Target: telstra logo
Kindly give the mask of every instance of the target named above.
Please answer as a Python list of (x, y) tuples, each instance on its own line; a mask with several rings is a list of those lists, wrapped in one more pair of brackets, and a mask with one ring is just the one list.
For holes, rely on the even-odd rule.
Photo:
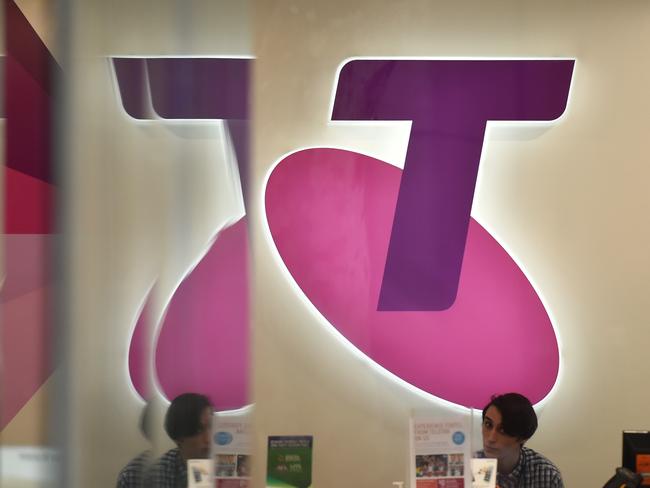
[(413, 121), (403, 171), (382, 161), (344, 149), (312, 148), (286, 155), (273, 169), (267, 181), (265, 204), (270, 233), (287, 270), (316, 309), (347, 341), (382, 367), (417, 388), (460, 405), (481, 407), (494, 391), (522, 391), (537, 403), (551, 391), (559, 372), (558, 344), (548, 313), (527, 278), (503, 248), (470, 215), (487, 121), (553, 121), (562, 115), (567, 104), (575, 60), (465, 60), (355, 59), (344, 64), (338, 77), (331, 120), (380, 121)]
[[(287, 154), (273, 168), (266, 181), (264, 204), (268, 230), (283, 265), (315, 310), (349, 343), (381, 367), (420, 390), (460, 405), (480, 406), (493, 391), (521, 391), (537, 403), (551, 391), (559, 372), (559, 354), (556, 336), (547, 311), (524, 273), (494, 238), (469, 215), (488, 121), (552, 122), (566, 110), (575, 60), (559, 59), (353, 59), (343, 65), (338, 76), (331, 116), (333, 121), (412, 121), (411, 132), (403, 171), (373, 157), (339, 148), (308, 148)], [(195, 97), (176, 93), (173, 82), (147, 88), (140, 61), (118, 60), (115, 65), (123, 106), (135, 118), (156, 118), (145, 101), (160, 99), (156, 113), (180, 119), (241, 119), (237, 108), (225, 98), (212, 93), (211, 111)], [(197, 64), (218, 86), (230, 86), (237, 69), (212, 69), (209, 64), (224, 63), (224, 59), (188, 58), (183, 63)], [(169, 60), (148, 62), (156, 80), (177, 76)], [(222, 327), (248, 327), (244, 324), (228, 323)], [(240, 143), (236, 155), (244, 154)]]

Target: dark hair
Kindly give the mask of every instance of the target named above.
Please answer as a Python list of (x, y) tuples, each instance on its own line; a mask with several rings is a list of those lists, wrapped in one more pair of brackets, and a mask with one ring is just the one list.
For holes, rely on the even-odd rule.
[(195, 393), (185, 393), (174, 398), (166, 413), (164, 425), (165, 430), (170, 438), (175, 441), (198, 434), (201, 430), (201, 426), (200, 417), (206, 407), (213, 408), (211, 402), (207, 396)]
[(484, 407), (482, 416), (484, 420), (487, 411), (490, 406), (495, 406), (501, 415), (502, 419), (501, 425), (504, 432), (510, 436), (526, 440), (532, 437), (536, 430), (538, 425), (537, 417), (530, 401), (524, 396), (518, 393), (508, 393), (500, 395), (495, 395), (491, 397), (491, 401)]

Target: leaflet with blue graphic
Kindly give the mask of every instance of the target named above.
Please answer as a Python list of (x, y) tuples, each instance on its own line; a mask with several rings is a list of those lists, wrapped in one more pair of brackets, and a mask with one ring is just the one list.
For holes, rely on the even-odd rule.
[(250, 422), (247, 415), (236, 415), (230, 416), (221, 414), (216, 416), (213, 423), (213, 435), (212, 452), (214, 461), (215, 487), (220, 488), (242, 488), (250, 485), (251, 445)]
[(415, 417), (411, 418), (412, 472), (412, 479), (411, 488), (463, 488), (471, 486), (471, 472), (470, 468), (471, 450), (469, 417), (457, 416), (447, 417)]

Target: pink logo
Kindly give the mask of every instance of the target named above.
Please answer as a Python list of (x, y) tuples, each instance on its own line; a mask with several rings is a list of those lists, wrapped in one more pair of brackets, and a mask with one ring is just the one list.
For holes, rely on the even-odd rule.
[(493, 392), (521, 391), (537, 403), (552, 389), (559, 370), (559, 352), (552, 324), (535, 290), (508, 254), (470, 215), (485, 128), (488, 120), (527, 121), (552, 121), (561, 115), (566, 107), (574, 62), (570, 60), (458, 61), (355, 60), (345, 65), (339, 78), (332, 118), (336, 120), (412, 120), (412, 130), (403, 171), (370, 157), (348, 151), (320, 148), (300, 151), (283, 159), (274, 169), (267, 184), (265, 205), (271, 235), (289, 272), (309, 300), (337, 331), (376, 363), (419, 389), (464, 406), (482, 406)]
[[(158, 327), (145, 327), (150, 317), (147, 307), (138, 319), (129, 349), (129, 373), (136, 392), (147, 398), (147, 351), (151, 351), (154, 373), (163, 394), (170, 399), (183, 392), (196, 391), (210, 395), (217, 410), (228, 410), (240, 408), (248, 404), (249, 329), (248, 324), (248, 238), (247, 221), (245, 217), (228, 226), (214, 229), (215, 239), (193, 269), (189, 270), (166, 306), (164, 316)], [(130, 117), (140, 120), (181, 120), (188, 119), (223, 120), (226, 136), (237, 158), (237, 169), (242, 181), (223, 181), (219, 185), (240, 184), (245, 197), (247, 192), (248, 128), (248, 89), (250, 60), (239, 58), (186, 57), (182, 58), (129, 58), (112, 58), (123, 108)], [(153, 338), (147, 333), (151, 329), (160, 330), (159, 334)]]

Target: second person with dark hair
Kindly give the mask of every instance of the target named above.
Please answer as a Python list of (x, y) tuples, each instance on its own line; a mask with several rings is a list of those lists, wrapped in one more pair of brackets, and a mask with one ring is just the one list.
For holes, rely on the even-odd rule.
[(483, 410), (482, 432), (484, 452), (485, 457), (497, 459), (497, 484), (499, 488), (563, 488), (563, 483), (560, 471), (552, 462), (542, 455), (531, 449), (523, 446), (527, 440), (531, 438), (537, 429), (537, 416), (529, 400), (523, 395), (516, 393), (509, 393), (493, 397)]
[(174, 398), (166, 413), (164, 427), (169, 437), (176, 443), (177, 447), (170, 450), (156, 461), (148, 474), (146, 485), (151, 488), (182, 488), (187, 486), (187, 459), (207, 458), (210, 454), (210, 445), (213, 415), (214, 411), (211, 401), (206, 396), (194, 393), (185, 393)]

